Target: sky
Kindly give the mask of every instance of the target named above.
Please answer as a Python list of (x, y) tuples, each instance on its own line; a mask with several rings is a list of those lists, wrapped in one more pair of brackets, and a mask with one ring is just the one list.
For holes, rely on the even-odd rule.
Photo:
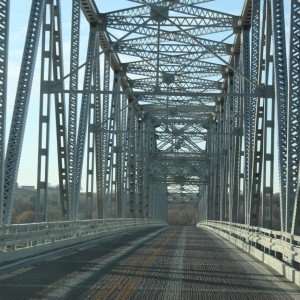
[[(7, 117), (7, 122), (6, 126), (7, 130), (6, 138), (8, 139), (11, 118), (15, 97), (19, 71), (27, 28), (31, 2), (30, 0), (11, 0), (10, 34), (9, 41), (9, 55), (8, 94)], [(39, 89), (40, 51), (38, 55), (30, 102), (20, 166), (19, 170), (18, 185), (36, 185), (38, 136)], [(69, 53), (70, 46), (71, 14), (71, 0), (62, 0), (63, 24), (65, 64), (65, 73), (68, 73)], [(240, 15), (243, 5), (244, 0), (217, 0), (209, 3), (204, 6), (209, 8), (226, 12), (232, 14)], [(132, 6), (132, 2), (124, 0), (95, 0), (100, 12), (106, 12)], [(82, 16), (82, 32), (81, 41), (82, 49), (80, 59), (80, 64), (85, 61), (86, 46), (88, 38), (88, 24)], [(58, 184), (56, 163), (50, 163), (49, 183), (54, 185)], [(55, 160), (55, 149), (54, 147), (50, 154), (50, 162)], [(50, 143), (55, 143), (55, 138), (52, 134)], [(52, 121), (52, 133), (55, 129), (55, 123)], [(53, 106), (52, 111), (55, 111)]]

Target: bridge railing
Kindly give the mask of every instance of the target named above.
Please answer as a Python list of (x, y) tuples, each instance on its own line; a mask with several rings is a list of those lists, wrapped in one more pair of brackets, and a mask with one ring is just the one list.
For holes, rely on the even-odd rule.
[(15, 260), (22, 259), (58, 249), (106, 236), (131, 230), (136, 230), (153, 226), (167, 226), (167, 223), (159, 220), (147, 219), (137, 219), (129, 218), (127, 219), (111, 219), (91, 220), (69, 221), (42, 223), (20, 224), (0, 226), (0, 264), (7, 263)]
[(271, 230), (263, 228), (234, 223), (218, 221), (204, 221), (197, 224), (198, 227), (203, 227), (221, 236), (260, 260), (271, 267), (291, 281), (300, 286), (300, 236), (293, 235), (285, 232)]

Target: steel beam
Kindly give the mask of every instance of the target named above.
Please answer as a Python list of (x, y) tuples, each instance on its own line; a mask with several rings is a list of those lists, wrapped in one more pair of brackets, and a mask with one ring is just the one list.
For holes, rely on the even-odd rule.
[(9, 33), (9, 26), (10, 4), (10, 0), (1, 0), (0, 3), (0, 50), (0, 112), (0, 225), (3, 221), (3, 217), (2, 215), (4, 210), (3, 201), (4, 176), (5, 150), (6, 119), (7, 95), (7, 87), (8, 65), (8, 55)]
[[(85, 143), (87, 132), (87, 123), (88, 115), (90, 104), (90, 93), (84, 93), (82, 97), (80, 116), (78, 128), (77, 140), (76, 149), (76, 164), (75, 183), (75, 187), (74, 210), (73, 216), (75, 220), (77, 219), (79, 198), (81, 186), (81, 182), (83, 163), (84, 154), (85, 148)], [(91, 89), (92, 82), (92, 78), (94, 67), (94, 59), (92, 59), (95, 54), (97, 34), (97, 28), (96, 24), (92, 24), (92, 26), (90, 26), (90, 30), (86, 61), (87, 61), (84, 78), (84, 90), (87, 91)]]
[(292, 1), (290, 25), (291, 25), (290, 50), (289, 75), (289, 94), (287, 115), (288, 119), (288, 123), (287, 128), (288, 132), (287, 141), (287, 198), (290, 204), (294, 203), (293, 217), (292, 224), (291, 233), (299, 235), (300, 233), (300, 160), (299, 156), (300, 150), (300, 95), (299, 97), (300, 89), (300, 63), (299, 59), (300, 51), (299, 53), (300, 41), (300, 5), (299, 1), (294, 0)]
[(30, 95), (32, 86), (33, 74), (35, 69), (35, 65), (38, 47), (40, 33), (46, 0), (33, 0), (32, 3), (29, 20), (21, 66), (19, 79), (17, 89), (15, 102), (7, 149), (6, 156), (4, 174), (4, 180), (2, 210), (2, 223), (7, 224), (11, 222), (11, 213), (13, 202), (15, 186), (17, 181), (18, 172), (25, 127)]
[(282, 218), (281, 227), (283, 231), (291, 232), (293, 212), (295, 200), (294, 195), (290, 194), (290, 190), (287, 186), (287, 165), (288, 161), (287, 154), (287, 104), (288, 100), (287, 65), (285, 30), (284, 9), (283, 0), (275, 0), (270, 1), (272, 18), (273, 42), (274, 62), (274, 78), (275, 96), (277, 116), (278, 146), (279, 160), (279, 170), (280, 190), (282, 205)]
[(78, 75), (79, 57), (80, 35), (80, 24), (81, 2), (80, 0), (74, 0), (72, 3), (72, 21), (71, 38), (70, 61), (70, 84), (69, 105), (68, 128), (68, 153), (69, 175), (69, 184), (70, 206), (69, 210), (70, 212), (70, 218), (72, 221), (75, 217), (74, 214), (76, 209), (74, 201), (76, 197), (75, 196), (75, 180), (76, 158), (76, 143), (77, 121), (78, 94), (75, 91), (78, 90)]

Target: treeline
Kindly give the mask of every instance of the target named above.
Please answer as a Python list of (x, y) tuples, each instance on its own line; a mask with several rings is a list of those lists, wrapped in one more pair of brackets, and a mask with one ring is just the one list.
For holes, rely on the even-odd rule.
[[(19, 224), (30, 223), (35, 222), (36, 211), (36, 207), (37, 191), (22, 188), (18, 188), (15, 193), (14, 201), (13, 205), (12, 214), (12, 224)], [(62, 220), (61, 214), (60, 199), (59, 191), (57, 187), (53, 187), (48, 190), (48, 198), (47, 213), (48, 221), (51, 222), (58, 221)], [(85, 207), (85, 202), (84, 195), (81, 195), (79, 206), (79, 211), (84, 211)]]
[[(12, 212), (12, 224), (18, 224), (31, 223), (35, 222), (35, 215), (37, 194), (37, 190), (31, 190), (23, 188), (18, 188), (15, 193), (15, 197)], [(192, 225), (194, 226), (197, 222), (197, 207), (194, 205), (174, 205), (170, 204), (168, 212), (168, 221), (170, 225)], [(55, 188), (53, 187), (48, 190), (48, 211), (47, 213), (49, 222), (52, 222), (61, 220), (60, 200), (59, 191), (57, 187)], [(80, 199), (79, 206), (79, 210), (81, 213), (78, 219), (84, 219), (85, 209), (85, 194), (82, 194)], [(95, 210), (92, 217), (96, 219), (96, 213)]]
[(169, 204), (168, 213), (168, 222), (170, 225), (187, 226), (195, 226), (198, 220), (198, 214), (197, 207), (196, 205), (182, 204)]
[[(168, 223), (171, 225), (186, 225), (186, 226), (190, 225), (194, 226), (198, 221), (198, 213), (196, 205), (180, 204), (173, 204), (169, 203), (168, 216)], [(272, 222), (270, 219), (270, 215), (269, 198), (264, 199), (266, 202), (265, 207), (265, 228), (271, 228), (274, 230), (280, 230), (280, 197), (278, 193), (273, 194), (272, 213)], [(258, 219), (259, 221), (259, 226), (262, 226), (262, 209), (260, 206), (259, 211)], [(240, 213), (242, 214), (243, 209), (241, 206)]]
[[(12, 213), (12, 223), (17, 224), (30, 223), (35, 222), (36, 198), (37, 200), (36, 190), (29, 190), (21, 188), (18, 188), (15, 193), (15, 198)], [(179, 225), (194, 226), (198, 221), (198, 209), (196, 204), (169, 204), (168, 209), (168, 223), (171, 225)], [(60, 199), (58, 187), (54, 188), (50, 188), (48, 192), (48, 222), (62, 220), (61, 216)], [(272, 221), (272, 228), (275, 230), (280, 230), (280, 211), (279, 194), (274, 194), (273, 198), (272, 213), (273, 220)], [(83, 193), (80, 198), (79, 205), (79, 213), (80, 211), (79, 219), (85, 219), (85, 194)], [(270, 227), (268, 223), (269, 219), (269, 207), (266, 205), (265, 211), (266, 215), (266, 227)], [(93, 205), (93, 218), (97, 217), (95, 210), (96, 204), (95, 202), (96, 196)], [(260, 207), (258, 218), (261, 225), (262, 209)], [(113, 217), (113, 212), (110, 213)]]

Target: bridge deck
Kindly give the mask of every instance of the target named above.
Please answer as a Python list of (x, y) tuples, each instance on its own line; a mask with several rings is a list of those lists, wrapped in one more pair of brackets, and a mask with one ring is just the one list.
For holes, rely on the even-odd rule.
[(111, 238), (106, 238), (94, 243), (86, 244), (40, 258), (28, 260), (22, 263), (0, 268), (0, 299), (138, 299), (238, 299), (300, 299), (299, 289), (294, 285), (286, 282), (286, 280), (239, 250), (208, 232), (202, 229), (191, 227), (171, 227), (160, 232), (147, 230)]

